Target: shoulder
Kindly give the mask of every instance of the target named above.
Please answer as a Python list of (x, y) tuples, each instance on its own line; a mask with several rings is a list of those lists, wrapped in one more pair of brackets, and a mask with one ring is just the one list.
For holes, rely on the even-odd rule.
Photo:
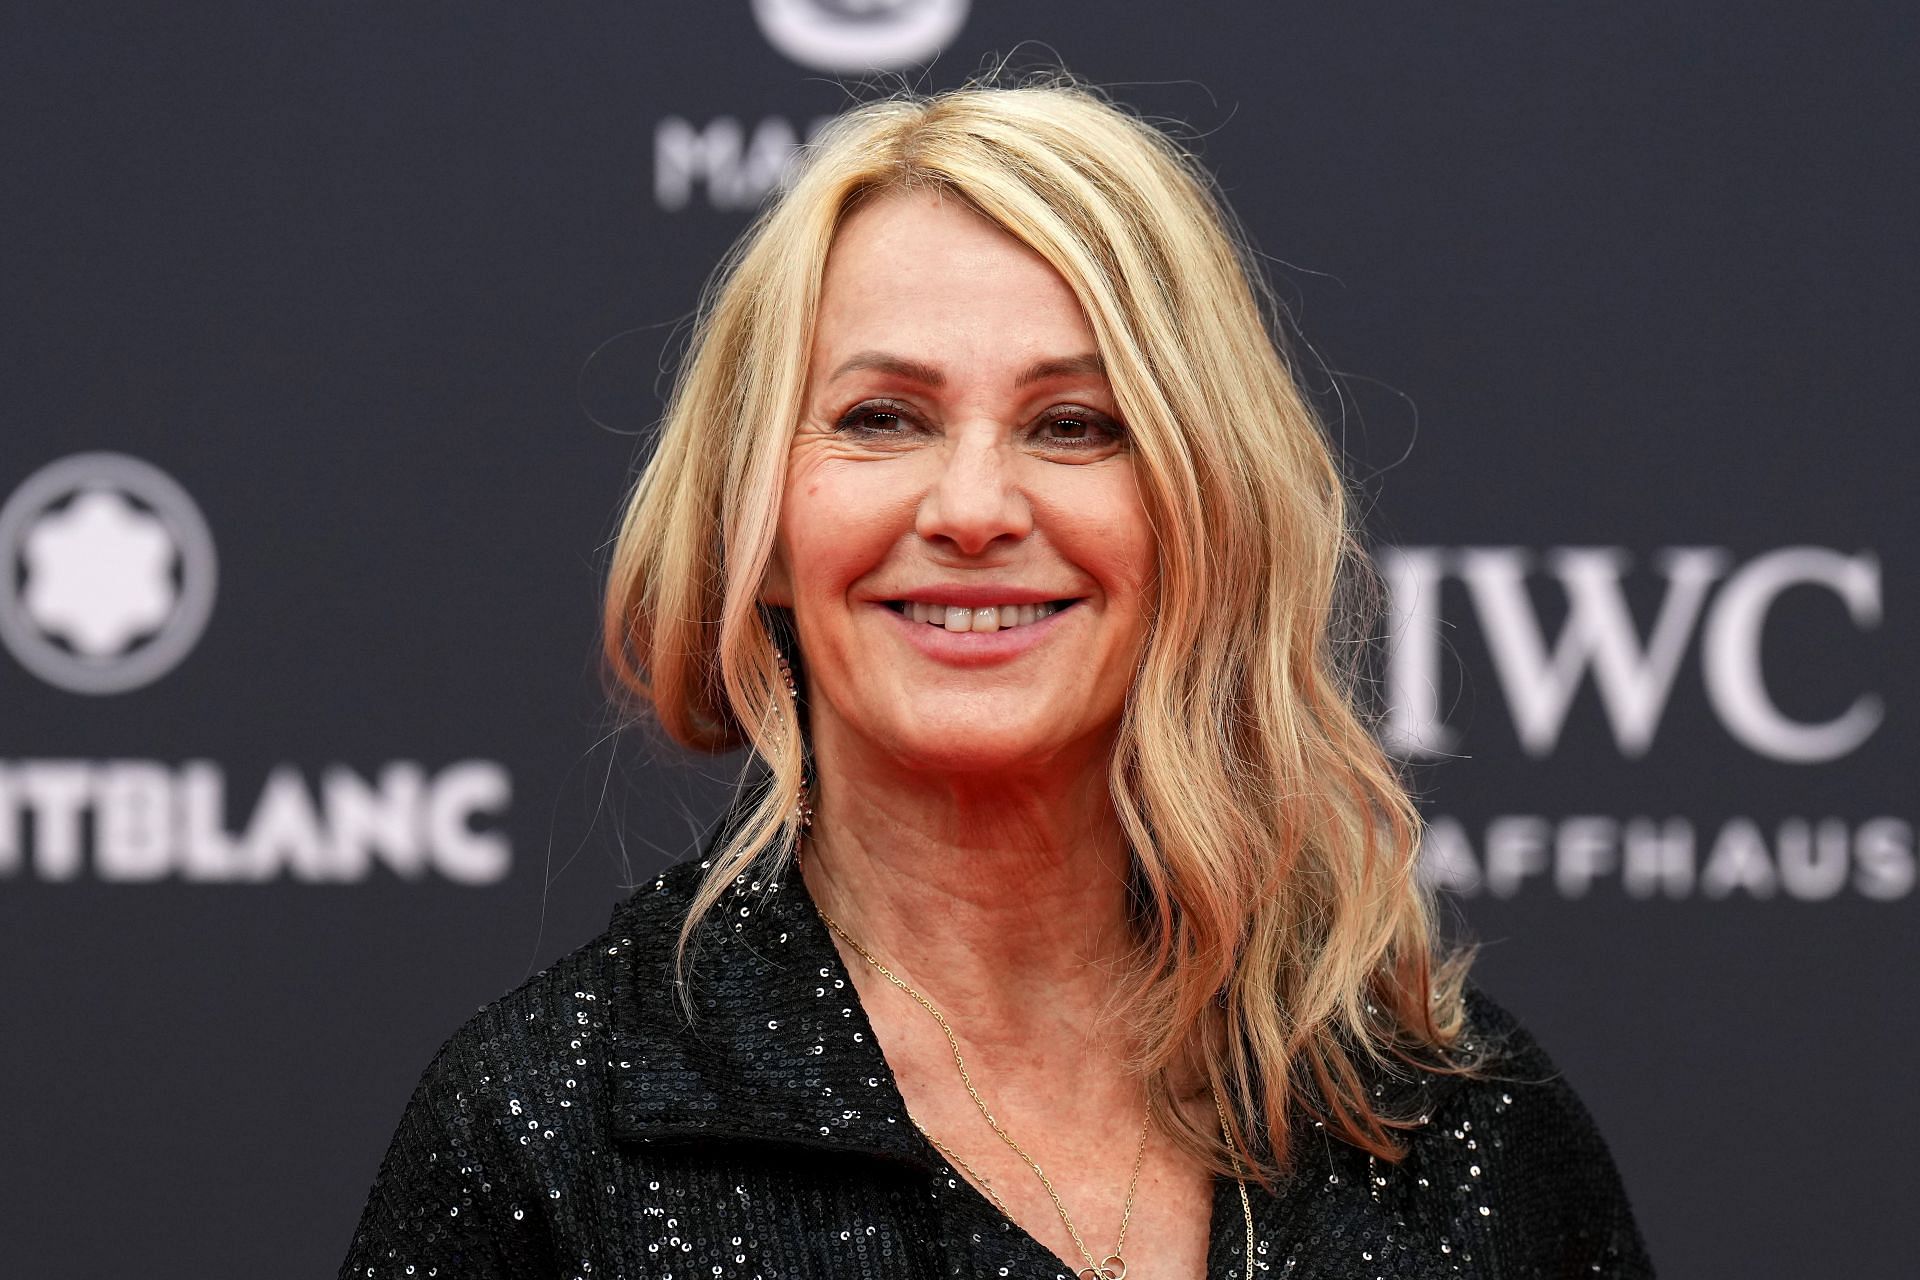
[(675, 948), (680, 930), (711, 864), (705, 858), (694, 858), (671, 865), (633, 887), (626, 897), (614, 907), (608, 931), (625, 935), (625, 946), (640, 948), (648, 954), (668, 954)]
[(639, 885), (614, 907), (607, 929), (476, 1010), (451, 1032), (424, 1069), (409, 1108), (452, 1132), (521, 1127), (536, 1097), (544, 1101), (548, 1112), (568, 1111), (570, 1123), (597, 1112), (621, 1004), (638, 1007), (626, 1010), (670, 1020), (674, 997), (669, 976), (678, 932), (703, 870), (697, 863), (683, 863)]
[(431, 1075), (477, 1084), (485, 1077), (489, 1084), (587, 1057), (581, 1068), (593, 1067), (605, 1054), (588, 1052), (602, 1048), (614, 1020), (615, 1001), (625, 998), (664, 1007), (672, 993), (656, 983), (629, 980), (670, 967), (680, 927), (704, 869), (698, 862), (680, 863), (633, 888), (613, 909), (607, 929), (480, 1008), (451, 1034), (427, 1069)]
[(616, 909), (614, 925), (468, 1016), (445, 1040), (423, 1070), (406, 1105), (370, 1191), (343, 1274), (363, 1275), (403, 1257), (418, 1274), (507, 1275), (553, 1270), (545, 1216), (529, 1210), (563, 1190), (572, 1193), (593, 1167), (568, 1153), (607, 1151), (612, 1091), (609, 1075), (616, 985), (624, 936)]
[(440, 1099), (508, 1098), (535, 1079), (542, 1080), (571, 1059), (586, 1058), (583, 1068), (606, 1056), (600, 1050), (609, 1022), (616, 956), (609, 954), (614, 932), (609, 928), (477, 1009), (451, 1032), (424, 1071), (419, 1091), (433, 1091)]
[(1524, 1152), (1543, 1156), (1567, 1145), (1606, 1151), (1594, 1120), (1563, 1071), (1522, 1021), (1481, 989), (1470, 985), (1465, 992), (1465, 1027), (1456, 1051), (1477, 1065), (1471, 1074), (1463, 1078), (1443, 1110), (1446, 1114), (1481, 1115), (1484, 1123), (1493, 1123)]
[(1652, 1275), (1621, 1179), (1592, 1115), (1548, 1052), (1518, 1018), (1476, 987), (1466, 993), (1466, 1025), (1456, 1050), (1476, 1065), (1468, 1075), (1432, 1078), (1432, 1108), (1408, 1137), (1408, 1156), (1402, 1172), (1417, 1179), (1429, 1207), (1443, 1208), (1463, 1241), (1477, 1241), (1488, 1261), (1500, 1260), (1499, 1274), (1639, 1277)]

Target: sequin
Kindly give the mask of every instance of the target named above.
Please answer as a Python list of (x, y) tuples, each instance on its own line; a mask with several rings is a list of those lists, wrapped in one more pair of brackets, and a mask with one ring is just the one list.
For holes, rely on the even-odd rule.
[[(911, 1123), (856, 993), (798, 880), (750, 882), (697, 957), (694, 1024), (686, 1024), (671, 982), (673, 941), (698, 868), (683, 865), (619, 905), (609, 932), (469, 1018), (428, 1067), (395, 1132), (342, 1273), (378, 1280), (542, 1274), (646, 1280), (715, 1276), (716, 1280), (888, 1280), (903, 1275), (1072, 1277), (1071, 1270), (940, 1161)], [(1599, 1135), (1570, 1121), (1564, 1084), (1508, 1016), (1476, 994), (1470, 1006), (1477, 1042), (1518, 1042), (1523, 1051), (1496, 1086), (1449, 1076), (1380, 1081), (1371, 1096), (1419, 1117), (1401, 1170), (1342, 1145), (1323, 1124), (1301, 1127), (1296, 1174), (1275, 1195), (1251, 1185), (1257, 1276), (1479, 1274), (1474, 1258), (1500, 1257), (1518, 1274), (1561, 1274), (1560, 1248), (1589, 1251), (1573, 1265), (1622, 1280), (1651, 1274)], [(1227, 1241), (1217, 1251), (1236, 1280), (1246, 1249)], [(1496, 1199), (1499, 1187), (1527, 1186), (1525, 1201)]]

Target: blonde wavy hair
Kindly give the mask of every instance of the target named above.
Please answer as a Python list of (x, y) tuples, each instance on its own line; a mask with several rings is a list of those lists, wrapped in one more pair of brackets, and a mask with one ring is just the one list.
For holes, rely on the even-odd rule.
[(633, 488), (611, 557), (602, 642), (611, 685), (682, 744), (709, 753), (752, 747), (768, 774), (723, 833), (681, 936), (682, 973), (694, 929), (743, 872), (774, 878), (796, 845), (805, 753), (803, 711), (783, 689), (768, 612), (757, 602), (774, 540), (791, 437), (799, 420), (824, 263), (838, 227), (857, 201), (927, 187), (957, 196), (1041, 255), (1073, 289), (1095, 335), (1131, 443), (1138, 482), (1157, 536), (1159, 600), (1110, 763), (1110, 795), (1134, 851), (1140, 971), (1119, 1008), (1160, 1118), (1174, 1140), (1220, 1174), (1234, 1167), (1212, 1109), (1167, 1105), (1218, 1088), (1238, 1144), (1263, 1180), (1283, 1174), (1301, 1115), (1382, 1159), (1398, 1159), (1409, 1117), (1395, 1114), (1372, 1087), (1401, 1062), (1457, 1071), (1465, 958), (1440, 951), (1428, 896), (1415, 875), (1418, 813), (1362, 715), (1357, 663), (1377, 593), (1348, 590), (1370, 581), (1331, 448), (1284, 362), (1269, 293), (1253, 256), (1198, 163), (1168, 136), (1084, 88), (1058, 81), (877, 100), (838, 117), (808, 148), (790, 182), (723, 263), (705, 297), (656, 450)]

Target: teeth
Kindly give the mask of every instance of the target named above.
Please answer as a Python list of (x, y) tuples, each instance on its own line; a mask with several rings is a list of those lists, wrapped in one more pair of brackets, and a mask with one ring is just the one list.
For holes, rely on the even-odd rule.
[(1028, 604), (974, 607), (946, 606), (915, 601), (905, 603), (902, 612), (911, 620), (939, 627), (954, 633), (987, 633), (1033, 623), (1058, 612), (1061, 606), (1050, 604)]

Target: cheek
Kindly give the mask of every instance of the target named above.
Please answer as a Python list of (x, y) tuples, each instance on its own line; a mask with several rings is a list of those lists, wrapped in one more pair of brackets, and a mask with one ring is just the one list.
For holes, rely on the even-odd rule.
[(842, 596), (859, 578), (880, 565), (899, 536), (900, 522), (881, 485), (875, 483), (869, 466), (829, 463), (792, 469), (782, 508), (778, 540), (796, 610), (820, 606), (825, 598)]
[(1067, 555), (1100, 582), (1112, 605), (1150, 612), (1155, 600), (1157, 581), (1157, 543), (1129, 467), (1085, 478), (1071, 486), (1071, 492), (1056, 492), (1054, 507), (1055, 526)]

